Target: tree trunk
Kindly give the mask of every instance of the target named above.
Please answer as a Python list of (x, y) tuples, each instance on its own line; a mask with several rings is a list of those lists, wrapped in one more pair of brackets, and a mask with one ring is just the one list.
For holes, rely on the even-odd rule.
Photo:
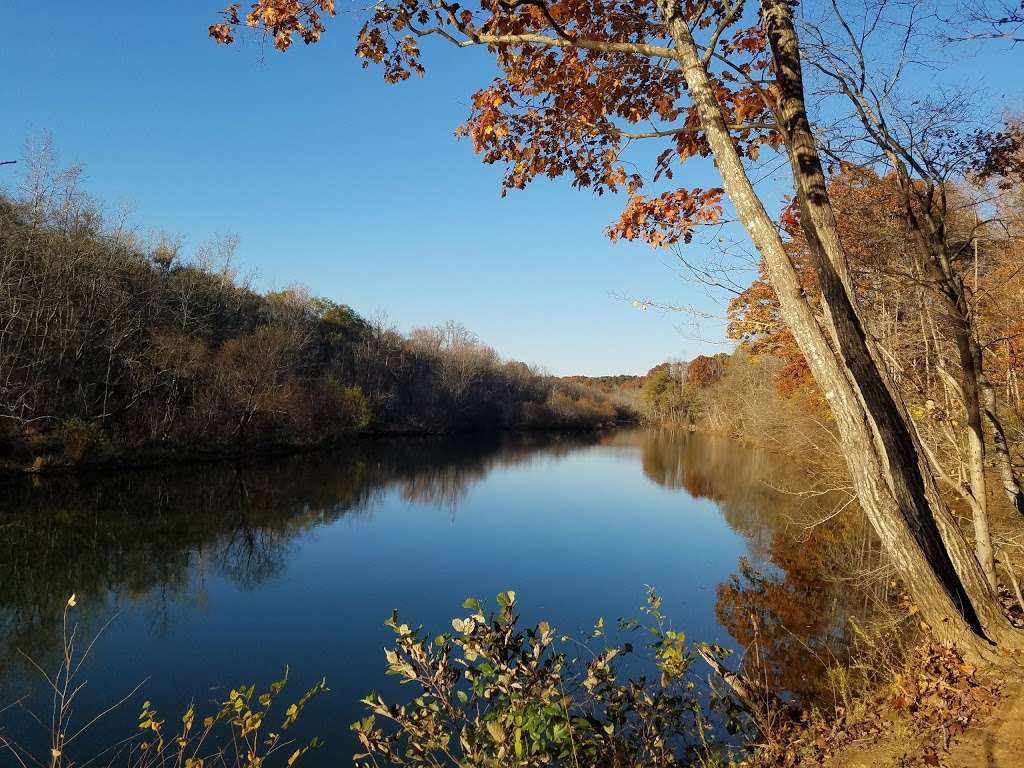
[[(918, 246), (918, 265), (930, 282), (932, 291), (943, 305), (958, 354), (961, 371), (959, 380), (951, 379), (965, 412), (968, 489), (958, 489), (971, 509), (975, 538), (976, 555), (989, 583), (995, 588), (996, 578), (987, 507), (987, 483), (985, 475), (985, 443), (980, 394), (983, 377), (983, 358), (974, 336), (973, 318), (963, 282), (953, 268), (946, 235), (944, 193), (940, 192), (939, 214), (935, 215), (933, 187), (927, 184), (924, 195), (911, 178), (906, 166), (894, 152), (886, 151), (897, 172), (897, 176), (905, 197), (906, 217), (913, 238)], [(913, 197), (918, 200), (920, 211), (914, 210)], [(929, 231), (922, 230), (922, 221)]]
[[(784, 0), (762, 0), (762, 13), (775, 64), (779, 96), (778, 113), (790, 159), (802, 213), (801, 222), (816, 258), (826, 320), (843, 370), (863, 408), (874, 452), (896, 506), (927, 562), (964, 620), (975, 633), (993, 641), (1005, 638), (1011, 643), (1017, 641), (1002, 611), (992, 583), (943, 503), (910, 417), (889, 380), (858, 315), (844, 250), (840, 241), (822, 167), (806, 112), (799, 48), (790, 5)], [(991, 563), (986, 514), (981, 513), (982, 543)], [(848, 460), (863, 461), (861, 457), (848, 455)], [(984, 474), (979, 475), (984, 495)]]
[(983, 374), (979, 380), (979, 385), (985, 418), (994, 443), (995, 463), (1005, 493), (1010, 503), (1019, 515), (1024, 516), (1024, 492), (1015, 474), (1010, 455), (1006, 436), (996, 410), (996, 400), (993, 387)]
[(966, 418), (967, 446), (967, 464), (970, 492), (973, 497), (972, 512), (976, 553), (980, 564), (993, 589), (997, 586), (993, 551), (989, 528), (985, 471), (985, 445), (978, 383), (980, 372), (980, 354), (975, 355), (969, 316), (962, 315), (953, 319), (954, 331), (962, 370), (961, 389)]
[[(1010, 628), (970, 548), (940, 503), (941, 520), (935, 520), (929, 500), (939, 501), (937, 491), (923, 478), (913, 437), (868, 350), (863, 330), (850, 300), (848, 271), (834, 229), (819, 220), (832, 217), (816, 151), (806, 125), (795, 33), (786, 3), (764, 1), (763, 10), (774, 52), (783, 90), (788, 91), (790, 118), (783, 127), (798, 186), (812, 228), (810, 239), (829, 257), (819, 259), (823, 296), (838, 352), (833, 349), (805, 297), (796, 272), (777, 230), (752, 186), (735, 147), (692, 35), (670, 0), (660, 0), (688, 87), (723, 180), (723, 185), (741, 221), (764, 259), (784, 317), (834, 413), (859, 501), (930, 624), (941, 639), (958, 642), (977, 655), (988, 655), (993, 641), (1011, 640)], [(967, 584), (953, 561), (964, 564)], [(944, 535), (953, 542), (953, 553), (944, 546)]]

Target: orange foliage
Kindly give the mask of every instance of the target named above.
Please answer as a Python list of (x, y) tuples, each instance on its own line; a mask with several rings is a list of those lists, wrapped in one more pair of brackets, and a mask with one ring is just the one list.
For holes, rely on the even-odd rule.
[(622, 239), (630, 240), (642, 239), (655, 246), (674, 244), (681, 240), (687, 243), (691, 242), (694, 226), (701, 224), (711, 224), (719, 220), (722, 214), (721, 200), (724, 190), (717, 188), (705, 190), (698, 188), (691, 190), (678, 189), (649, 199), (641, 195), (633, 195), (618, 222), (608, 229), (611, 240)]
[[(333, 0), (308, 0), (304, 3), (297, 0), (259, 0), (252, 4), (250, 11), (245, 18), (245, 24), (253, 28), (262, 27), (273, 37), (275, 48), (283, 52), (290, 47), (293, 36), (298, 35), (307, 45), (317, 42), (325, 28), (322, 22), (322, 14), (335, 15)], [(233, 3), (223, 11), (224, 21), (210, 26), (209, 34), (217, 43), (228, 44), (234, 42), (233, 29), (241, 24), (240, 14), (240, 3)]]
[[(829, 183), (829, 191), (860, 306), (870, 327), (888, 307), (913, 307), (914, 292), (927, 285), (915, 263), (918, 259), (906, 225), (906, 199), (893, 175), (880, 176), (870, 169), (844, 164)], [(1010, 226), (1011, 236), (981, 237), (979, 283), (976, 293), (973, 276), (965, 275), (965, 289), (973, 295), (974, 320), (986, 352), (986, 364), (996, 387), (1012, 387), (1018, 379), (1024, 359), (1024, 248), (1020, 237), (1012, 233), (1021, 229), (1024, 207), (1003, 193), (1002, 220)], [(757, 280), (729, 304), (728, 336), (742, 343), (751, 354), (773, 354), (787, 362), (776, 378), (779, 391), (787, 396), (815, 391), (807, 364), (782, 320), (777, 299), (769, 283), (762, 263)], [(813, 258), (801, 229), (797, 209), (791, 204), (780, 218), (788, 237), (787, 248), (798, 270), (804, 290), (815, 305), (820, 291), (810, 265)], [(947, 237), (954, 243), (978, 236), (974, 221), (975, 208), (964, 192), (951, 188), (945, 191), (955, 211), (949, 218)], [(911, 344), (901, 351), (904, 366), (925, 368), (920, 344)], [(974, 263), (969, 248), (961, 259)], [(970, 273), (970, 264), (963, 263), (960, 268)], [(941, 325), (942, 310), (936, 311)]]
[[(429, 36), (461, 46), (486, 45), (494, 55), (501, 75), (472, 95), (470, 117), (456, 132), (469, 138), (484, 162), (504, 164), (503, 191), (521, 189), (538, 177), (570, 177), (574, 186), (603, 192), (623, 190), (630, 195), (621, 218), (607, 232), (612, 239), (640, 239), (661, 246), (691, 239), (693, 227), (718, 221), (722, 217), (721, 189), (677, 189), (650, 197), (639, 193), (647, 181), (673, 177), (673, 166), (710, 152), (679, 67), (664, 65), (667, 55), (658, 23), (663, 14), (657, 0), (556, 0), (546, 3), (480, 0), (475, 8), (433, 3), (426, 0), (379, 2), (357, 36), (356, 53), (365, 65), (380, 64), (386, 81), (393, 83), (424, 72), (416, 39)], [(685, 0), (679, 8), (689, 26), (712, 35), (731, 67), (718, 67), (715, 84), (717, 97), (741, 153), (755, 160), (762, 146), (780, 147), (781, 135), (773, 129), (762, 86), (772, 70), (762, 27), (741, 25), (740, 14), (726, 14), (718, 5)], [(243, 22), (274, 37), (276, 48), (285, 51), (296, 33), (307, 43), (316, 42), (324, 28), (320, 16), (334, 13), (329, 1), (257, 0)], [(635, 133), (665, 143), (649, 178), (628, 167), (620, 155), (633, 136), (630, 126), (646, 126)], [(216, 42), (232, 43), (234, 29), (242, 23), (237, 2), (224, 11), (224, 21), (209, 28)], [(649, 125), (671, 128), (650, 132)]]
[(706, 388), (720, 379), (725, 372), (725, 363), (724, 356), (717, 356), (711, 357), (704, 355), (698, 355), (688, 364), (686, 380), (687, 384), (699, 389)]
[[(780, 533), (773, 536), (770, 548), (771, 562), (780, 570), (777, 576), (771, 576), (761, 572), (746, 560), (741, 561), (741, 573), (717, 588), (716, 616), (737, 642), (747, 648), (757, 643), (761, 660), (769, 677), (770, 690), (784, 690), (812, 697), (825, 692), (823, 658), (840, 649), (842, 643), (841, 632), (834, 626), (836, 617), (834, 586), (823, 577), (828, 559), (826, 550), (831, 534), (820, 534), (801, 542), (790, 535)], [(810, 653), (814, 647), (827, 653)]]
[[(878, 177), (874, 171), (844, 163), (829, 183), (829, 196), (835, 211), (842, 241), (849, 260), (859, 301), (867, 307), (908, 279), (909, 242), (905, 230), (904, 198), (894, 177)], [(768, 279), (763, 260), (758, 277), (749, 288), (729, 303), (727, 332), (730, 338), (740, 341), (751, 354), (771, 354), (786, 361), (776, 380), (777, 389), (785, 396), (813, 393), (815, 387), (809, 368), (792, 335), (783, 323), (777, 298)], [(813, 265), (813, 257), (801, 227), (798, 207), (792, 200), (781, 214), (780, 221), (787, 236), (786, 248), (798, 272), (803, 290), (815, 307), (819, 302), (820, 290)]]

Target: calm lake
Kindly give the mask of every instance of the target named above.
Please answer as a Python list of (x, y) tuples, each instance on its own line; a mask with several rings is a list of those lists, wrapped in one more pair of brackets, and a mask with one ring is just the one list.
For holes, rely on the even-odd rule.
[[(690, 638), (737, 647), (718, 594), (746, 557), (780, 583), (818, 597), (822, 585), (801, 582), (770, 561), (791, 529), (798, 498), (774, 490), (794, 471), (787, 463), (727, 440), (670, 431), (633, 430), (577, 437), (535, 435), (495, 438), (361, 440), (351, 448), (245, 465), (217, 465), (77, 477), (8, 480), (0, 488), (0, 707), (22, 700), (0, 714), (3, 735), (25, 744), (46, 745), (44, 729), (27, 714), (34, 709), (48, 724), (49, 700), (42, 675), (23, 658), (26, 654), (51, 673), (59, 663), (62, 610), (73, 592), (79, 637), (90, 638), (109, 621), (80, 676), (87, 684), (76, 702), (75, 719), (82, 725), (145, 679), (141, 692), (78, 739), (80, 756), (133, 734), (141, 701), (148, 699), (174, 723), (189, 702), (223, 699), (232, 686), (252, 682), (263, 688), (289, 665), (294, 696), (323, 676), (331, 690), (305, 710), (295, 737), (322, 736), (328, 744), (302, 764), (347, 766), (355, 744), (347, 725), (362, 714), (358, 700), (373, 689), (394, 693), (393, 680), (384, 676), (383, 648), (391, 635), (382, 622), (397, 608), (403, 620), (438, 632), (448, 630), (467, 595), (492, 601), (499, 590), (516, 590), (524, 621), (548, 620), (560, 632), (586, 636), (600, 616), (611, 626), (619, 616), (636, 616), (649, 584), (665, 596), (664, 610)], [(786, 629), (816, 637), (836, 633), (840, 611), (807, 605), (816, 615)]]

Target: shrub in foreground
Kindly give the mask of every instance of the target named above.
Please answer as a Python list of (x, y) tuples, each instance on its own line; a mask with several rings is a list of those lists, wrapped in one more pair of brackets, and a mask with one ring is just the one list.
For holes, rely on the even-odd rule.
[[(716, 743), (705, 710), (709, 700), (690, 671), (698, 652), (686, 645), (683, 633), (671, 630), (661, 610), (661, 597), (649, 591), (644, 622), (620, 621), (621, 632), (642, 631), (649, 636), (650, 659), (641, 658), (630, 643), (612, 644), (606, 638), (603, 621), (598, 622), (591, 639), (605, 638), (605, 648), (593, 651), (565, 636), (558, 636), (545, 621), (527, 629), (519, 626), (514, 592), (498, 594), (499, 612), (488, 616), (475, 598), (464, 603), (470, 614), (452, 621), (454, 631), (432, 639), (393, 616), (386, 623), (395, 632), (395, 647), (386, 650), (389, 674), (418, 690), (405, 704), (391, 704), (375, 693), (362, 700), (370, 714), (351, 725), (364, 750), (354, 758), (360, 768), (383, 765), (420, 767), (450, 765), (512, 768), (630, 766), (657, 768), (684, 765), (711, 766), (725, 764), (724, 748)], [(661, 675), (655, 682), (642, 675), (626, 679), (625, 667), (639, 667), (646, 662)], [(724, 649), (702, 649), (720, 656)]]

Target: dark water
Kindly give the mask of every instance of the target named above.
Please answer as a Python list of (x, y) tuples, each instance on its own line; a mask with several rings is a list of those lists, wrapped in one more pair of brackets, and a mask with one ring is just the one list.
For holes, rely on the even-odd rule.
[[(25, 696), (23, 703), (0, 713), (5, 735), (24, 743), (46, 745), (45, 732), (25, 712), (33, 708), (50, 717), (44, 681), (22, 656), (26, 653), (48, 671), (59, 663), (62, 611), (69, 595), (78, 597), (71, 614), (81, 638), (90, 637), (113, 616), (81, 674), (88, 684), (77, 700), (75, 720), (84, 722), (148, 678), (140, 694), (92, 728), (77, 744), (81, 755), (132, 733), (142, 698), (151, 700), (173, 722), (191, 698), (200, 703), (222, 698), (233, 685), (272, 682), (288, 664), (293, 694), (325, 675), (331, 692), (306, 709), (295, 736), (321, 735), (329, 744), (306, 765), (346, 765), (354, 745), (346, 725), (361, 714), (358, 699), (372, 689), (390, 691), (381, 652), (390, 635), (381, 623), (395, 607), (408, 622), (444, 632), (468, 595), (488, 599), (504, 589), (516, 590), (525, 620), (547, 619), (561, 632), (586, 635), (598, 617), (636, 616), (648, 583), (665, 595), (664, 610), (691, 638), (738, 647), (744, 621), (717, 593), (747, 557), (772, 576), (783, 597), (758, 586), (762, 599), (795, 603), (794, 627), (812, 643), (835, 632), (834, 613), (804, 599), (826, 592), (813, 576), (794, 575), (772, 562), (791, 523), (795, 501), (771, 488), (793, 468), (771, 457), (724, 440), (673, 432), (637, 430), (602, 436), (368, 441), (346, 450), (238, 467), (220, 465), (87, 477), (8, 482), (0, 486), (0, 707)], [(779, 649), (780, 665), (801, 663), (805, 653)], [(780, 670), (803, 680), (815, 670)]]

